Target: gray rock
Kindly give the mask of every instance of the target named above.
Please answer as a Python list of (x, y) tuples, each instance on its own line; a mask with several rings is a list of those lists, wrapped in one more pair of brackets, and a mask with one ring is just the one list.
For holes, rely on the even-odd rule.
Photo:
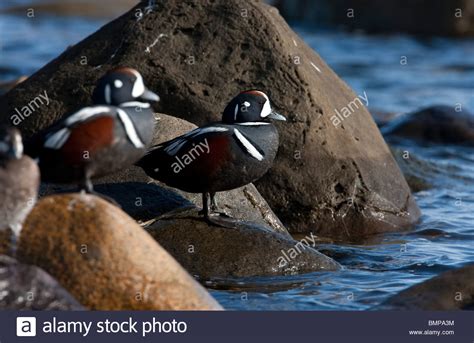
[(59, 285), (57, 281), (44, 271), (37, 267), (18, 263), (17, 261), (4, 255), (0, 255), (0, 309), (5, 310), (81, 310), (85, 309), (64, 289)]
[(390, 298), (377, 308), (380, 310), (423, 310), (438, 311), (461, 310), (474, 310), (474, 263), (467, 266), (445, 272), (433, 278), (409, 288)]
[(210, 225), (197, 216), (196, 210), (191, 209), (164, 216), (160, 218), (146, 229), (187, 271), (201, 279), (208, 279), (218, 277), (240, 277), (297, 274), (319, 271), (336, 270), (340, 268), (338, 263), (314, 249), (314, 237), (310, 236), (305, 238), (308, 245), (304, 245), (284, 235), (275, 232), (267, 227), (254, 223), (222, 218), (215, 219), (216, 224)]

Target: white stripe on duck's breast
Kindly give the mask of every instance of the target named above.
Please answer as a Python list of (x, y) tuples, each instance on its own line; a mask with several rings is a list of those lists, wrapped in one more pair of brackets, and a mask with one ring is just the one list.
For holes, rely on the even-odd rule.
[(136, 129), (132, 121), (126, 112), (119, 108), (117, 108), (117, 113), (120, 120), (124, 127), (127, 136), (132, 143), (136, 148), (142, 148), (145, 146), (141, 139), (140, 138)]
[(264, 157), (260, 152), (238, 129), (234, 129), (234, 134), (237, 139), (245, 148), (247, 152), (248, 153), (254, 158), (260, 161), (261, 161), (265, 158)]

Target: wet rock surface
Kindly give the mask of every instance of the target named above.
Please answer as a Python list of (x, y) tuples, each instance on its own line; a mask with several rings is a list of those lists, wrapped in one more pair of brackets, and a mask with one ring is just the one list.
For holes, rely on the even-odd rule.
[(218, 303), (160, 246), (132, 219), (119, 209), (96, 197), (82, 194), (64, 194), (44, 198), (37, 204), (26, 221), (21, 233), (17, 256), (20, 261), (41, 267), (53, 276), (82, 304), (89, 309), (108, 310), (210, 310), (222, 309)]
[[(357, 237), (379, 232), (394, 231), (410, 227), (419, 218), (419, 211), (399, 169), (370, 115), (347, 85), (290, 29), (274, 8), (261, 2), (239, 0), (202, 3), (175, 0), (157, 4), (151, 13), (143, 15), (145, 4), (140, 5), (68, 50), (0, 99), (1, 121), (9, 121), (9, 115), (46, 89), (51, 99), (50, 105), (39, 108), (20, 124), (27, 136), (59, 119), (63, 114), (89, 103), (93, 86), (102, 73), (115, 65), (127, 65), (138, 69), (145, 77), (145, 83), (164, 99), (158, 106), (161, 111), (184, 118), (199, 125), (218, 120), (226, 103), (241, 90), (257, 87), (267, 93), (273, 101), (275, 109), (288, 116), (288, 122), (279, 126), (281, 144), (274, 168), (255, 185), (290, 231), (338, 237)], [(341, 111), (348, 106), (354, 111), (338, 125), (334, 125), (335, 108)], [(78, 64), (79, 57), (88, 56), (89, 65)]]
[(308, 236), (301, 242), (275, 232), (269, 228), (254, 223), (241, 221), (229, 218), (215, 218), (211, 224), (207, 223), (197, 214), (195, 208), (160, 217), (146, 229), (149, 233), (192, 274), (202, 279), (233, 277), (263, 276), (297, 274), (319, 271), (339, 270), (339, 263), (313, 249), (315, 236)]
[(381, 305), (377, 309), (388, 310), (434, 310), (438, 311), (461, 310), (474, 310), (474, 263), (467, 266), (445, 272), (433, 278), (409, 288), (390, 298)]
[(383, 127), (382, 131), (384, 135), (393, 138), (401, 137), (429, 143), (448, 144), (456, 144), (470, 146), (474, 146), (474, 115), (470, 113), (466, 110), (458, 111), (453, 107), (445, 106), (433, 106), (404, 115), (399, 117)]
[(362, 1), (358, 0), (277, 0), (273, 1), (287, 20), (300, 20), (319, 25), (337, 26), (350, 30), (362, 30), (369, 33), (404, 32), (421, 35), (474, 36), (474, 6), (471, 0), (388, 0), (384, 1), (372, 0)]
[(48, 274), (40, 268), (33, 266), (19, 263), (14, 259), (4, 255), (0, 255), (0, 308), (3, 310), (80, 310), (84, 309), (61, 285)]

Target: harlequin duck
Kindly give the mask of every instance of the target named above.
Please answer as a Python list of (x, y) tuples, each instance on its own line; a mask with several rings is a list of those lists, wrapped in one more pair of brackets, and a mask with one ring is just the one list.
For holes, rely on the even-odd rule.
[(203, 193), (203, 208), (202, 213), (208, 220), (210, 215), (217, 214), (217, 206), (214, 193), (229, 190), (243, 186), (256, 180), (263, 176), (271, 166), (277, 152), (279, 141), (277, 129), (268, 121), (269, 119), (286, 120), (285, 117), (273, 111), (268, 96), (259, 90), (243, 91), (231, 101), (224, 110), (221, 122), (198, 128), (186, 134), (151, 148), (149, 152), (137, 163), (151, 178), (158, 180), (172, 187), (193, 193)]
[[(14, 243), (19, 235), (21, 228), (23, 222), (35, 203), (36, 201), (40, 179), (40, 174), (38, 166), (31, 158), (23, 155), (23, 148), (22, 139), (20, 133), (17, 129), (1, 127), (0, 130), (0, 233), (7, 236), (9, 228), (13, 232), (12, 239)], [(10, 247), (14, 250), (15, 244)]]
[(78, 183), (81, 189), (89, 193), (94, 193), (91, 179), (100, 177), (121, 169), (137, 161), (146, 151), (153, 138), (155, 121), (154, 114), (149, 102), (154, 101), (159, 101), (159, 97), (145, 87), (142, 77), (139, 72), (131, 68), (120, 67), (112, 70), (99, 80), (92, 97), (94, 105), (73, 113), (34, 137), (26, 149), (31, 156), (38, 158), (43, 181), (57, 183)]

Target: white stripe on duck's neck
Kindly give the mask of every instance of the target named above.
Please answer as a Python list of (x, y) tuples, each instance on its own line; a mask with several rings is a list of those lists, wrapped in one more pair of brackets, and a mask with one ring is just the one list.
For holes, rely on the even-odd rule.
[(249, 126), (258, 126), (269, 125), (272, 123), (264, 122), (246, 122), (242, 123), (235, 123), (236, 125)]
[(130, 102), (125, 102), (120, 104), (119, 107), (135, 107), (146, 108), (150, 108), (151, 105), (148, 103), (141, 102), (137, 101), (128, 101)]

